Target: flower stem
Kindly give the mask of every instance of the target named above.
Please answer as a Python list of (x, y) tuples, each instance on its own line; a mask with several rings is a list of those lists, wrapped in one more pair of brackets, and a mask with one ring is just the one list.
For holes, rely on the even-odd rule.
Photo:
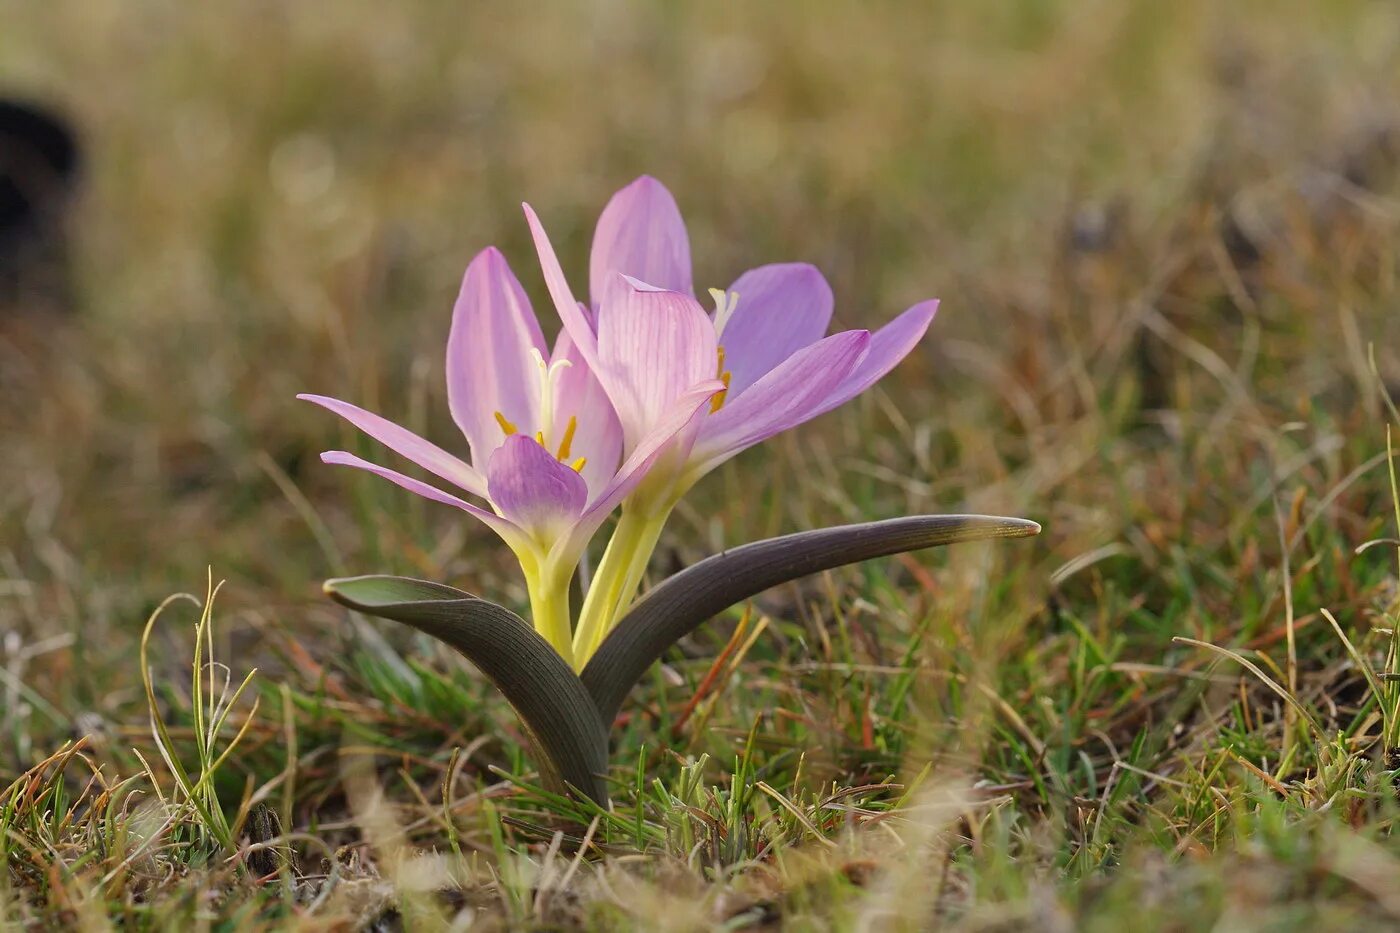
[(532, 622), (537, 632), (556, 649), (566, 662), (572, 664), (573, 651), (571, 637), (567, 577), (561, 584), (554, 578), (558, 575), (546, 570), (540, 573), (527, 575), (527, 587), (531, 608)]
[(634, 599), (672, 507), (667, 507), (658, 511), (629, 510), (625, 506), (591, 583), (581, 610), (579, 624), (573, 640), (574, 667), (580, 671)]

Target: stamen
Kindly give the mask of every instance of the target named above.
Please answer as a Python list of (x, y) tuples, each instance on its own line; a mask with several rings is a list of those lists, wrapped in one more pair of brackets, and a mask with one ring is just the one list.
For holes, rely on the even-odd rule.
[(723, 405), (726, 397), (728, 388), (730, 384), (732, 373), (727, 370), (719, 375), (719, 379), (724, 383), (725, 388), (717, 393), (711, 400), (710, 409), (711, 413), (717, 412)]
[(723, 345), (717, 347), (717, 376), (723, 383), (725, 388), (712, 397), (710, 408), (711, 413), (717, 412), (724, 403), (731, 380), (732, 373), (724, 368), (726, 355)]
[(557, 459), (561, 461), (568, 459), (571, 450), (571, 446), (577, 426), (577, 416), (570, 416), (562, 440), (558, 449)]
[(496, 411), (494, 414), (495, 419), (507, 437), (517, 433), (518, 427), (506, 419), (502, 412)]
[(537, 431), (535, 435), (535, 440), (541, 447), (545, 447), (545, 439), (543, 431)]
[(579, 457), (569, 465), (576, 472), (581, 472), (587, 462), (587, 457)]

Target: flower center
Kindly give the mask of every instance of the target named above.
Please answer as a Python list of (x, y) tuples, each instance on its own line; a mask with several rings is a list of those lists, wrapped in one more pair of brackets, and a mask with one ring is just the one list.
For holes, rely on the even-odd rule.
[[(540, 384), (540, 411), (539, 428), (533, 436), (539, 445), (548, 449), (548, 438), (553, 434), (554, 420), (554, 404), (558, 381), (563, 371), (572, 365), (568, 359), (562, 359), (547, 364), (538, 348), (531, 348), (530, 353), (536, 367)], [(571, 415), (565, 427), (555, 458), (564, 463), (568, 460), (577, 427), (577, 416)], [(493, 416), (507, 437), (519, 432), (519, 427), (507, 419), (501, 411), (496, 411)], [(582, 456), (573, 460), (569, 465), (575, 472), (581, 472), (588, 459)]]

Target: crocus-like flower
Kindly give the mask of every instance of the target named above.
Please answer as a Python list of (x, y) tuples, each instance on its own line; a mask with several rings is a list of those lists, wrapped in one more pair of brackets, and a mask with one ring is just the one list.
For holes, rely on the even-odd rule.
[(568, 332), (562, 332), (550, 356), (526, 295), (499, 251), (489, 247), (468, 265), (454, 310), (445, 363), (450, 413), (466, 438), (471, 459), (464, 460), (384, 418), (343, 401), (316, 395), (298, 396), (335, 412), (377, 441), (490, 506), (486, 509), (411, 477), (343, 451), (326, 451), (321, 460), (370, 471), (426, 498), (457, 507), (487, 524), (512, 548), (524, 569), (535, 628), (569, 661), (573, 661), (567, 588), (587, 543), (600, 524), (669, 448), (669, 443), (724, 386), (712, 373), (670, 393), (650, 414), (642, 431), (631, 435), (624, 454), (620, 426), (612, 405)]
[(576, 652), (588, 655), (632, 600), (665, 520), (680, 497), (701, 477), (746, 448), (837, 407), (873, 385), (913, 349), (935, 315), (937, 301), (917, 303), (879, 331), (851, 330), (825, 336), (833, 309), (832, 291), (818, 269), (802, 263), (765, 265), (742, 274), (726, 291), (712, 290), (716, 310), (708, 314), (693, 296), (688, 236), (675, 201), (663, 184), (644, 176), (615, 194), (599, 218), (590, 261), (590, 290), (596, 317), (575, 299), (537, 215), (525, 206), (550, 293), (580, 356), (596, 374), (619, 416), (624, 451), (636, 451), (687, 388), (707, 377), (718, 377), (726, 386), (700, 415), (669, 437), (651, 472), (624, 500), (622, 517), (584, 604), (574, 643)]
[[(591, 260), (591, 304), (576, 303), (536, 215), (526, 206), (548, 286), (566, 327), (548, 358), (538, 324), (522, 290), (498, 252), (487, 249), (468, 268), (454, 313), (447, 363), (449, 404), (471, 451), (466, 461), (369, 412), (330, 398), (302, 396), (339, 414), (383, 444), (490, 506), (486, 509), (419, 480), (335, 450), (322, 459), (371, 471), (428, 498), (458, 507), (489, 525), (515, 550), (525, 572), (536, 630), (503, 606), (436, 582), (376, 575), (327, 580), (324, 592), (350, 609), (402, 622), (444, 642), (470, 659), (515, 708), (538, 747), (541, 781), (558, 792), (578, 794), (608, 808), (608, 731), (629, 691), (665, 652), (706, 620), (770, 587), (844, 564), (951, 543), (1036, 534), (1040, 526), (1021, 519), (968, 515), (922, 515), (805, 531), (729, 549), (676, 573), (629, 607), (664, 521), (680, 498), (699, 478), (743, 449), (842, 404), (874, 383), (911, 351), (935, 315), (935, 301), (915, 305), (883, 329), (824, 335), (833, 310), (831, 288), (811, 265), (770, 265), (743, 274), (728, 291), (713, 291), (716, 309), (708, 315), (692, 295), (689, 243), (674, 200), (661, 184), (644, 177), (617, 194), (600, 217)], [(586, 542), (619, 503), (623, 510), (571, 636), (567, 589)]]

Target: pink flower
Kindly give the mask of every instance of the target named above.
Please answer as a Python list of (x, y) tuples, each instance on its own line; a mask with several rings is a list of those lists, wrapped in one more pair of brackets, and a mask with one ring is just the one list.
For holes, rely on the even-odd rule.
[(625, 457), (621, 457), (621, 431), (614, 409), (567, 332), (562, 333), (548, 357), (540, 327), (523, 290), (499, 250), (487, 248), (468, 265), (454, 311), (446, 361), (448, 396), (452, 416), (465, 436), (470, 455), (467, 461), (381, 417), (344, 401), (317, 395), (297, 396), (335, 412), (390, 449), (491, 507), (485, 508), (432, 485), (342, 451), (324, 452), (322, 461), (366, 470), (427, 498), (456, 507), (487, 524), (514, 550), (525, 572), (537, 628), (568, 658), (569, 632), (567, 585), (590, 538), (610, 512), (635, 488), (677, 435), (724, 385), (712, 375), (669, 393), (661, 405), (649, 408), (645, 430), (631, 436)]
[(697, 381), (718, 377), (725, 386), (708, 407), (669, 440), (648, 476), (623, 502), (623, 516), (584, 607), (575, 649), (590, 652), (632, 599), (663, 522), (677, 501), (698, 479), (744, 449), (839, 406), (873, 385), (913, 349), (932, 321), (938, 301), (918, 302), (879, 331), (852, 330), (826, 335), (833, 309), (833, 293), (818, 269), (803, 263), (764, 265), (742, 274), (725, 293), (714, 289), (715, 311), (707, 313), (693, 295), (688, 235), (674, 198), (660, 182), (644, 175), (614, 195), (598, 220), (590, 261), (592, 311), (576, 301), (537, 214), (525, 204), (547, 285), (568, 333), (617, 410), (625, 451), (636, 451), (664, 413)]
[(580, 355), (597, 375), (620, 417), (625, 450), (634, 450), (668, 404), (701, 378), (719, 377), (727, 388), (688, 432), (681, 432), (672, 445), (689, 448), (673, 467), (688, 484), (750, 446), (837, 407), (872, 386), (910, 352), (924, 334), (937, 309), (937, 300), (919, 302), (876, 333), (855, 329), (826, 336), (833, 309), (833, 293), (821, 273), (810, 264), (790, 263), (760, 266), (739, 276), (725, 293), (715, 291), (717, 308), (708, 314), (693, 295), (688, 236), (674, 199), (661, 183), (645, 175), (615, 194), (599, 218), (590, 263), (591, 292), (597, 323), (575, 299), (535, 211), (525, 206), (551, 295)]

